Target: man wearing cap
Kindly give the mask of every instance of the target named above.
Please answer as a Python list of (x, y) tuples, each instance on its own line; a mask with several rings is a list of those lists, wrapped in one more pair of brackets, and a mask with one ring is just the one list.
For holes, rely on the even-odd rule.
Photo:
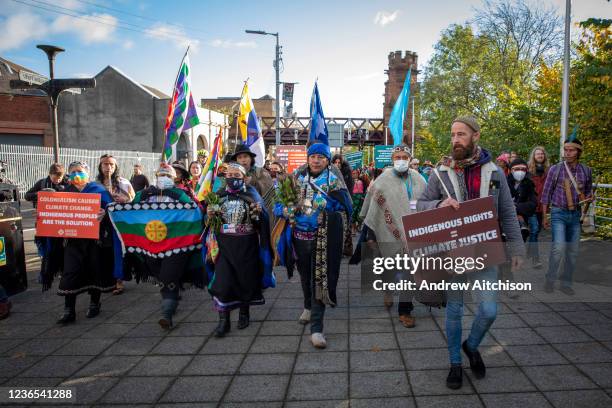
[(242, 144), (241, 143), (231, 157), (231, 160), (237, 162), (245, 168), (247, 172), (247, 183), (253, 186), (263, 198), (269, 190), (273, 187), (274, 183), (268, 172), (262, 168), (257, 168), (255, 165), (255, 160), (256, 154), (251, 151), (246, 145)]
[[(475, 118), (468, 116), (461, 116), (452, 121), (451, 132), (452, 155), (444, 158), (439, 167), (431, 176), (425, 192), (418, 201), (417, 210), (429, 210), (439, 207), (450, 206), (458, 210), (461, 202), (492, 195), (502, 233), (506, 235), (513, 271), (518, 268), (525, 253), (514, 203), (504, 173), (495, 164), (489, 151), (479, 146), (480, 127)], [(497, 292), (481, 290), (472, 294), (479, 301), (478, 308), (468, 339), (462, 344), (463, 291), (447, 291), (446, 330), (451, 368), (447, 380), (447, 387), (458, 390), (462, 385), (462, 360), (461, 349), (468, 356), (474, 377), (478, 379), (485, 377), (486, 369), (477, 348), (495, 320), (497, 312)], [(498, 267), (490, 267), (479, 271), (471, 272), (467, 277), (463, 275), (453, 275), (450, 281), (473, 280), (497, 281)]]
[[(292, 245), (297, 258), (296, 262), (304, 297), (304, 310), (299, 319), (302, 324), (311, 323), (311, 342), (315, 348), (326, 348), (326, 340), (323, 334), (323, 319), (326, 305), (334, 307), (337, 303), (336, 288), (338, 280), (343, 247), (345, 225), (343, 219), (349, 220), (352, 212), (351, 198), (342, 178), (331, 170), (331, 154), (329, 146), (322, 143), (314, 143), (307, 150), (307, 166), (296, 170), (293, 175), (299, 190), (299, 204), (296, 210), (295, 223), (292, 232)], [(281, 202), (277, 202), (274, 210), (275, 216), (289, 218), (290, 209), (284, 206)]]
[[(592, 172), (590, 168), (580, 163), (579, 160), (583, 149), (582, 142), (577, 139), (570, 137), (564, 144), (564, 161), (550, 167), (541, 198), (543, 226), (546, 230), (552, 224), (552, 244), (548, 270), (546, 275), (545, 292), (553, 292), (557, 274), (562, 258), (565, 258), (564, 270), (560, 277), (560, 290), (567, 295), (573, 295), (572, 283), (581, 231), (580, 221), (581, 215), (581, 206), (592, 200)], [(549, 210), (551, 215), (550, 222), (545, 215)]]
[[(404, 144), (394, 147), (392, 154), (393, 168), (386, 169), (373, 183), (366, 196), (361, 212), (361, 216), (364, 220), (364, 228), (367, 228), (366, 239), (370, 244), (377, 243), (382, 256), (393, 259), (397, 253), (401, 254), (407, 243), (402, 221), (402, 217), (416, 212), (417, 200), (426, 189), (426, 182), (417, 170), (409, 167), (410, 159), (410, 148)], [(405, 328), (411, 328), (415, 326), (415, 319), (411, 314), (413, 307), (411, 300), (412, 295), (400, 292), (400, 300), (398, 306), (399, 321)], [(392, 293), (385, 293), (385, 306), (391, 307), (392, 302)]]

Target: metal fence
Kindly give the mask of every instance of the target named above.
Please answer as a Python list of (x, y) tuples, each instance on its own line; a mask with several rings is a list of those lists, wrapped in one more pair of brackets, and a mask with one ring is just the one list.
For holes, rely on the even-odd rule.
[(597, 188), (594, 201), (590, 212), (593, 217), (593, 223), (595, 228), (608, 224), (612, 224), (612, 184), (605, 184), (601, 183), (597, 184)]
[[(23, 199), (26, 191), (32, 187), (36, 181), (47, 176), (49, 168), (53, 161), (53, 151), (52, 147), (26, 146), (0, 144), (0, 161), (4, 162), (6, 171), (5, 177), (18, 186), (21, 200)], [(90, 167), (93, 178), (97, 175), (97, 166), (101, 155), (110, 154), (114, 156), (120, 169), (121, 176), (129, 179), (133, 173), (133, 164), (140, 163), (143, 167), (143, 173), (153, 182), (154, 171), (159, 167), (160, 153), (124, 151), (76, 149), (63, 147), (60, 151), (60, 163), (67, 167), (72, 162), (77, 160), (86, 161)]]

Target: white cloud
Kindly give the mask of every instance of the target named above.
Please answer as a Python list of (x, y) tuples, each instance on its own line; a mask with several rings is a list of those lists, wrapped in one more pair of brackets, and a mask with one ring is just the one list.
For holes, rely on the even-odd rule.
[(209, 42), (209, 45), (216, 48), (256, 48), (257, 44), (253, 41), (236, 41), (228, 40), (216, 39)]
[(29, 41), (43, 38), (47, 33), (47, 25), (38, 15), (27, 13), (20, 13), (11, 16), (0, 22), (0, 51), (8, 50), (18, 48), (23, 44)]
[[(74, 33), (86, 44), (97, 42), (107, 42), (111, 40), (116, 29), (118, 21), (116, 17), (108, 14), (92, 14), (85, 16), (88, 19), (83, 19), (64, 15), (57, 18), (52, 25), (52, 30), (57, 33)], [(95, 21), (101, 21), (97, 24)]]
[(392, 13), (387, 11), (382, 10), (384, 11), (378, 11), (375, 16), (374, 19), (374, 24), (381, 25), (379, 26), (383, 27), (395, 21), (398, 16), (400, 10), (396, 10)]
[(122, 47), (126, 50), (131, 50), (134, 46), (135, 45), (133, 41), (129, 40), (125, 40), (122, 45)]
[(157, 23), (146, 31), (146, 36), (160, 40), (173, 42), (178, 49), (184, 49), (190, 44), (192, 51), (197, 51), (200, 41), (198, 40), (189, 38), (182, 29), (161, 23)]
[(370, 72), (372, 73), (361, 74), (345, 78), (346, 80), (351, 81), (363, 81), (373, 79), (378, 77), (382, 77), (384, 74), (381, 72)]

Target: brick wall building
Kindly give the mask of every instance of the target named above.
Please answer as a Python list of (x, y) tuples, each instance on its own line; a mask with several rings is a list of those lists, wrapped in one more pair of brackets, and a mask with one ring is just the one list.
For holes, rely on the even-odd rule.
[[(412, 68), (411, 75), (411, 98), (417, 91), (417, 77), (418, 57), (415, 52), (405, 51), (404, 55), (401, 50), (389, 53), (388, 60), (388, 70), (385, 71), (388, 75), (388, 79), (385, 83), (385, 99), (383, 111), (383, 115), (385, 126), (388, 126), (389, 120), (395, 103), (403, 87), (405, 79), (409, 69)], [(409, 145), (411, 144), (412, 108), (412, 102), (411, 100), (404, 121), (403, 142)], [(389, 140), (392, 140), (391, 135), (389, 135)]]
[(19, 80), (19, 71), (25, 71), (33, 73), (33, 71), (0, 57), (0, 144), (47, 146), (53, 146), (53, 136), (50, 118), (50, 111), (48, 98), (40, 91), (33, 90), (25, 91), (9, 89), (10, 80)]

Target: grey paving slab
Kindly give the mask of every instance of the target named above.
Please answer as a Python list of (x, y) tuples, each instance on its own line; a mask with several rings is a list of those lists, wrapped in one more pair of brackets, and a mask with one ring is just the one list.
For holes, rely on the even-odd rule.
[(517, 392), (536, 391), (536, 389), (527, 376), (524, 375), (518, 367), (493, 367), (487, 369), (486, 377), (482, 379), (474, 379), (470, 369), (464, 371), (472, 379), (472, 383), (478, 393), (484, 393)]
[(347, 408), (355, 406), (352, 402), (349, 406), (349, 400), (318, 400), (316, 401), (291, 401), (284, 404), (285, 408)]
[(514, 328), (506, 329), (493, 327), (490, 331), (491, 334), (499, 344), (504, 346), (519, 345), (543, 344), (546, 342), (537, 332), (530, 328)]
[(95, 402), (100, 398), (120, 380), (118, 378), (108, 377), (90, 377), (88, 378), (69, 379), (60, 383), (58, 386), (74, 388), (76, 393), (76, 402), (80, 404), (90, 404)]
[(199, 350), (206, 340), (204, 337), (167, 337), (162, 340), (152, 351), (153, 354), (194, 354)]
[(608, 324), (604, 325), (600, 324), (587, 324), (585, 325), (580, 325), (580, 328), (593, 338), (599, 341), (612, 341), (612, 324)]
[(465, 377), (465, 370), (463, 385), (459, 390), (452, 390), (446, 387), (446, 378), (448, 374), (448, 369), (443, 370), (408, 371), (409, 381), (415, 396), (447, 395), (468, 394), (473, 394), (474, 390)]
[(68, 377), (85, 365), (91, 360), (92, 356), (48, 356), (20, 374), (20, 376), (27, 377)]
[(533, 392), (535, 393), (514, 393), (492, 394), (482, 394), (481, 397), (484, 403), (487, 408), (541, 408), (552, 407), (543, 394)]
[(562, 317), (559, 313), (550, 311), (552, 312), (528, 313), (520, 313), (518, 316), (526, 322), (528, 326), (532, 327), (551, 326), (557, 326), (570, 325), (571, 323)]
[(360, 333), (389, 333), (393, 332), (393, 325), (391, 321), (388, 317), (380, 319), (361, 319), (353, 320), (352, 312), (351, 311), (350, 331), (355, 334)]
[(159, 402), (212, 402), (219, 401), (222, 397), (232, 377), (228, 376), (210, 376), (206, 377), (179, 377), (164, 394)]
[(348, 377), (348, 373), (321, 373), (319, 374), (295, 374), (292, 376), (287, 395), (287, 400), (291, 401), (320, 400), (322, 395), (329, 399), (336, 400), (344, 400), (348, 398), (349, 394)]
[(566, 343), (554, 344), (555, 349), (559, 351), (562, 355), (574, 364), (583, 363), (612, 362), (612, 352), (598, 343), (594, 342), (589, 342), (585, 343)]
[(130, 324), (122, 324), (118, 323), (108, 324), (104, 323), (97, 326), (86, 332), (81, 336), (84, 338), (117, 338), (121, 337), (127, 333), (134, 327)]
[(349, 341), (351, 350), (381, 350), (396, 349), (398, 348), (398, 344), (393, 333), (360, 333), (352, 334), (352, 332)]
[(335, 372), (346, 372), (348, 369), (348, 352), (326, 352), (324, 353), (298, 353), (293, 370), (294, 373), (312, 373)]
[(74, 375), (78, 377), (89, 377), (94, 376), (113, 377), (122, 376), (135, 366), (142, 358), (142, 356), (103, 356), (95, 359), (90, 362), (83, 368)]
[(251, 353), (281, 353), (296, 352), (298, 349), (300, 341), (300, 336), (258, 336), (249, 351)]
[(612, 363), (597, 363), (593, 364), (580, 364), (576, 366), (590, 378), (590, 379), (603, 388), (612, 388)]
[(232, 375), (237, 372), (238, 368), (246, 355), (241, 354), (216, 354), (212, 355), (196, 355), (183, 372), (184, 375), (198, 375), (202, 376), (207, 375)]
[(351, 372), (387, 371), (400, 370), (405, 370), (405, 368), (402, 356), (399, 350), (383, 350), (373, 351), (369, 350), (367, 351), (352, 351), (350, 354), (350, 362)]
[(408, 383), (405, 371), (386, 371), (382, 372), (350, 372), (350, 394), (351, 398), (381, 397), (407, 396), (412, 394)]
[(145, 356), (129, 373), (130, 376), (177, 376), (185, 368), (192, 358), (191, 356), (169, 356)]
[(302, 335), (305, 327), (306, 326), (299, 324), (296, 319), (295, 321), (267, 321), (263, 322), (261, 329), (259, 333), (261, 335), (269, 336), (274, 335)]
[(288, 374), (292, 371), (295, 359), (295, 353), (277, 353), (275, 354), (251, 354), (247, 355), (239, 369), (239, 374)]
[(224, 397), (224, 401), (233, 402), (274, 401), (279, 401), (283, 400), (289, 379), (289, 375), (239, 375), (234, 377), (229, 389)]
[(173, 337), (177, 336), (180, 337), (188, 336), (205, 337), (209, 336), (213, 331), (217, 324), (218, 323), (212, 322), (179, 322), (168, 334), (168, 336)]
[(120, 379), (116, 385), (114, 386), (102, 397), (101, 402), (110, 403), (136, 404), (137, 403), (153, 403), (157, 401), (174, 378), (170, 377), (126, 377)]
[(350, 404), (351, 408), (410, 408), (415, 407), (414, 399), (411, 397), (393, 397), (389, 398), (375, 398), (353, 399), (350, 400)]
[(344, 351), (348, 351), (348, 340), (349, 336), (346, 334), (335, 334), (325, 334), (326, 341), (328, 346), (323, 350), (314, 348), (310, 340), (310, 334), (302, 336), (299, 348), (299, 352), (321, 352)]
[(151, 351), (160, 341), (162, 337), (126, 337), (118, 340), (112, 344), (109, 348), (104, 351), (103, 355), (144, 355)]
[(8, 354), (24, 353), (26, 355), (38, 355), (42, 356), (50, 354), (61, 347), (68, 343), (71, 339), (61, 338), (44, 339), (36, 338), (32, 339), (24, 342), (12, 348)]
[(417, 332), (407, 331), (402, 331), (397, 333), (397, 340), (401, 349), (428, 348), (439, 348), (447, 346), (446, 342), (440, 331)]
[(569, 364), (569, 361), (560, 353), (550, 345), (544, 344), (542, 345), (512, 346), (505, 346), (504, 349), (520, 366), (530, 366), (546, 364)]
[(570, 365), (551, 365), (549, 366), (543, 366), (525, 367), (524, 370), (527, 375), (540, 391), (558, 391), (578, 389), (584, 389), (597, 388), (596, 384), (574, 367)]
[(608, 407), (612, 406), (612, 398), (603, 391), (601, 390), (589, 390), (545, 392), (545, 396), (549, 399), (555, 408), (583, 408), (604, 407)]
[(63, 355), (67, 356), (74, 355), (98, 355), (111, 345), (115, 340), (111, 338), (77, 338), (64, 345), (64, 346), (53, 352), (54, 355)]
[(456, 408), (471, 408), (484, 407), (477, 395), (453, 395), (451, 396), (445, 395), (439, 396), (416, 396), (416, 403), (419, 408), (447, 408), (451, 407)]
[(253, 340), (252, 338), (244, 336), (238, 336), (236, 337), (212, 338), (207, 342), (201, 350), (199, 354), (215, 354), (238, 353), (245, 353), (249, 348)]
[(552, 326), (550, 327), (539, 327), (535, 328), (538, 334), (544, 338), (548, 343), (571, 343), (588, 342), (593, 340), (590, 336), (575, 326)]

